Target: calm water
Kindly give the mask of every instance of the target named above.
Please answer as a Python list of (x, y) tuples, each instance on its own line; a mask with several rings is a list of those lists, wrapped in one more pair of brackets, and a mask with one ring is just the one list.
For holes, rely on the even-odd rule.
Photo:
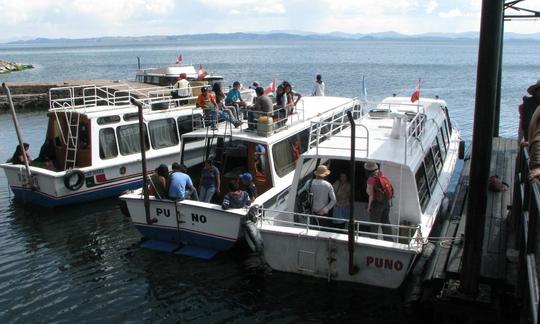
[[(148, 251), (137, 247), (140, 236), (118, 209), (116, 199), (49, 211), (13, 202), (3, 173), (0, 173), (0, 322), (117, 322), (121, 321), (182, 322), (317, 322), (345, 320), (367, 323), (391, 323), (403, 321), (405, 312), (398, 292), (340, 283), (333, 283), (270, 271), (262, 266), (259, 258), (242, 253), (224, 253), (209, 261)], [(248, 84), (255, 80), (267, 85), (271, 79), (292, 81), (300, 92), (309, 93), (315, 74), (322, 73), (329, 94), (358, 97), (362, 88), (362, 75), (366, 76), (369, 100), (379, 100), (391, 94), (410, 95), (419, 77), (424, 80), (422, 96), (438, 96), (447, 100), (451, 115), (459, 125), (466, 140), (470, 140), (474, 102), (477, 46), (476, 42), (424, 42), (364, 41), (352, 42), (249, 43), (245, 42), (224, 43), (146, 44), (83, 46), (20, 46), (0, 45), (0, 58), (35, 65), (36, 69), (0, 76), (0, 81), (7, 82), (77, 79), (134, 79), (136, 56), (140, 56), (144, 66), (160, 66), (172, 63), (177, 53), (182, 53), (185, 61), (194, 64), (203, 63), (209, 71)], [(506, 44), (504, 55), (501, 132), (505, 136), (514, 136), (517, 125), (516, 108), (527, 87), (540, 76), (540, 43), (511, 42)], [(37, 155), (46, 127), (44, 113), (27, 113), (19, 116), (32, 157)], [(0, 161), (12, 155), (16, 139), (9, 115), (0, 114)]]

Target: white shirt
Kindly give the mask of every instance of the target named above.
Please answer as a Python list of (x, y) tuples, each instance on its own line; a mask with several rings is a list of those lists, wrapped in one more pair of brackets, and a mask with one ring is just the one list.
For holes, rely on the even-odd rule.
[(336, 198), (334, 190), (332, 186), (328, 181), (321, 179), (314, 179), (306, 182), (299, 192), (306, 190), (309, 190), (313, 194), (312, 211), (317, 212), (324, 208), (328, 211), (334, 206), (336, 202)]
[(185, 79), (180, 79), (182, 80), (178, 80), (173, 87), (174, 89), (178, 89), (178, 96), (185, 97), (187, 97), (192, 96), (192, 92), (191, 87), (189, 83), (190, 82)]
[(325, 96), (325, 86), (324, 82), (321, 81), (321, 83), (316, 82), (314, 83), (313, 96)]

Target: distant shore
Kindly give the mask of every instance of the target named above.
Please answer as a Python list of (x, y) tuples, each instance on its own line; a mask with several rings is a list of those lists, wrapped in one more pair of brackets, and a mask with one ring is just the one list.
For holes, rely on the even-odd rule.
[(17, 63), (0, 60), (0, 74), (4, 74), (17, 71), (20, 71), (33, 68), (33, 66), (28, 64), (19, 64)]

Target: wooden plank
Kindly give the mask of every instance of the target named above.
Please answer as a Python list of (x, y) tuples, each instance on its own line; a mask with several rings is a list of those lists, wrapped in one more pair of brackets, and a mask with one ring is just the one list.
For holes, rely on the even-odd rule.
[[(460, 244), (454, 244), (451, 249), (449, 253), (446, 271), (449, 277), (454, 278), (458, 277), (461, 270), (464, 245), (462, 241)], [(459, 238), (464, 237), (465, 233), (465, 229), (467, 214), (467, 200), (465, 200), (464, 205), (463, 212), (459, 221), (459, 224), (454, 237)]]

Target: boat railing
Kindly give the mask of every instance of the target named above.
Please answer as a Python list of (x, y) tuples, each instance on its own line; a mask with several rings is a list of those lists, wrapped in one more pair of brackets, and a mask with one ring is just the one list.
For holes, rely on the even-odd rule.
[[(341, 109), (333, 110), (330, 116), (323, 116), (321, 121), (312, 121), (310, 131), (309, 148), (316, 148), (316, 154), (319, 154), (319, 149), (339, 150), (343, 150), (343, 147), (337, 147), (325, 141), (331, 138), (350, 138), (350, 135), (342, 135), (342, 131), (350, 127), (350, 123), (347, 117), (347, 111), (349, 106), (346, 106)], [(365, 144), (356, 145), (355, 151), (363, 152), (367, 158), (369, 151), (369, 131), (366, 126), (359, 124), (355, 124), (356, 131), (355, 136), (360, 142)], [(362, 107), (359, 105), (353, 105), (351, 112), (355, 119), (361, 118), (362, 114)]]
[[(259, 208), (257, 223), (260, 227), (264, 223), (272, 225), (281, 226), (300, 227), (305, 229), (304, 235), (309, 235), (310, 231), (323, 231), (344, 234), (348, 234), (348, 228), (349, 220), (317, 215), (285, 211), (281, 211), (263, 208)], [(420, 225), (401, 225), (354, 220), (354, 232), (355, 242), (358, 242), (359, 238), (364, 237), (376, 239), (382, 238), (383, 240), (405, 244), (410, 248), (420, 248), (425, 242), (425, 238), (422, 237)], [(378, 232), (379, 226), (382, 229), (388, 229), (396, 234), (386, 234)], [(293, 220), (281, 219), (277, 218), (284, 215)], [(369, 230), (374, 227), (378, 229), (376, 232)], [(336, 226), (329, 225), (334, 223)]]

